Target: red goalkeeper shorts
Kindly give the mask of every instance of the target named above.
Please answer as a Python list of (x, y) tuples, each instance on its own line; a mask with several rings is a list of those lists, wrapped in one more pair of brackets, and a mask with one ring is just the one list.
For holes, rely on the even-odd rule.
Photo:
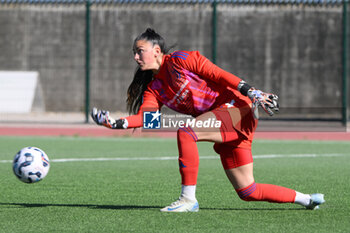
[(242, 166), (247, 164), (253, 162), (251, 150), (251, 146), (253, 138), (254, 133), (257, 125), (257, 120), (253, 116), (251, 109), (249, 105), (240, 108), (234, 107), (222, 107), (215, 109), (212, 111), (215, 115), (217, 119), (221, 121), (221, 127), (220, 129), (223, 143), (214, 143), (214, 149), (220, 156), (224, 169), (230, 169)]

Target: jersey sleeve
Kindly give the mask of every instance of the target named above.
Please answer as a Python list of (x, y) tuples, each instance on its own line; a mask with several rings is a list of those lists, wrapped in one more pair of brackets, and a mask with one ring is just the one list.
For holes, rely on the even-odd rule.
[(134, 128), (141, 127), (143, 124), (143, 111), (154, 111), (160, 109), (162, 105), (156, 98), (153, 93), (149, 90), (146, 90), (144, 93), (143, 98), (143, 102), (137, 114), (129, 116), (124, 118), (125, 119), (128, 121), (128, 128)]
[(208, 79), (216, 83), (225, 85), (230, 87), (236, 90), (241, 79), (238, 77), (222, 69), (214, 64), (208, 59), (202, 55), (197, 51), (188, 52), (180, 51), (179, 53), (183, 54), (188, 53), (187, 57), (183, 55), (179, 56), (173, 56), (176, 60), (175, 62), (179, 64), (184, 68), (198, 75), (204, 79)]

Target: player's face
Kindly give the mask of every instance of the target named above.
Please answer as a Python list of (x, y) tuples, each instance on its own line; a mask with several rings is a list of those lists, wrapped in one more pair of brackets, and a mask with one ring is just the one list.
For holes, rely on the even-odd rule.
[(140, 40), (135, 43), (134, 50), (134, 58), (141, 70), (149, 70), (158, 71), (160, 65), (157, 58), (159, 57), (160, 53), (160, 49), (158, 45), (154, 45), (150, 42), (145, 40)]

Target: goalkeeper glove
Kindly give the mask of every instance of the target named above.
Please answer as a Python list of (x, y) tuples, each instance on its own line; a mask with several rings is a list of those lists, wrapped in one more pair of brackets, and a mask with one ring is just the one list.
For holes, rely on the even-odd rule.
[(237, 89), (244, 95), (249, 97), (251, 100), (253, 105), (252, 108), (254, 116), (257, 120), (259, 117), (258, 110), (258, 106), (261, 106), (265, 112), (272, 116), (274, 115), (274, 111), (277, 112), (279, 111), (278, 98), (278, 96), (274, 94), (269, 93), (265, 93), (252, 87), (242, 80), (239, 84)]
[(256, 89), (252, 87), (248, 91), (247, 95), (251, 100), (253, 104), (253, 107), (254, 113), (259, 105), (265, 112), (271, 116), (273, 116), (275, 112), (279, 111), (278, 96), (274, 94), (270, 93), (266, 93)]
[(120, 119), (116, 120), (114, 119), (110, 116), (108, 111), (100, 110), (93, 108), (91, 112), (91, 116), (95, 123), (99, 125), (102, 125), (108, 128), (113, 129), (126, 129), (128, 126), (128, 121), (125, 119)]

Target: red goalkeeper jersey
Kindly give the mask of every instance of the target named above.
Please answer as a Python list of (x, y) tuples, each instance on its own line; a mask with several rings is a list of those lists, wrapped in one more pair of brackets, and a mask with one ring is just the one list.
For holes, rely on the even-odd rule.
[(251, 103), (250, 99), (237, 91), (237, 87), (241, 79), (234, 75), (220, 68), (211, 62), (197, 51), (177, 51), (168, 55), (164, 55), (160, 69), (149, 84), (147, 89), (144, 93), (142, 104), (138, 114), (127, 117), (129, 128), (142, 127), (142, 115), (143, 109), (160, 109), (163, 104), (180, 113), (191, 115), (195, 117), (201, 114), (219, 107), (226, 103), (230, 103), (237, 107), (244, 107)]

